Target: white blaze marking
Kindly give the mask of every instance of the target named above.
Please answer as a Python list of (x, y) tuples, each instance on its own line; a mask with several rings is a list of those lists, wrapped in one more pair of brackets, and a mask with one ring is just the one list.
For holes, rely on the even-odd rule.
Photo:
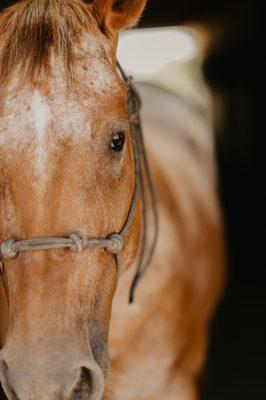
[(50, 114), (50, 110), (49, 107), (38, 90), (35, 90), (31, 102), (31, 106), (33, 122), (35, 126), (36, 132), (36, 161), (38, 174), (41, 179), (38, 184), (40, 192), (44, 192), (45, 176), (46, 178), (45, 170), (47, 155), (47, 151), (45, 139), (44, 135), (49, 118)]
[(43, 98), (38, 90), (35, 90), (32, 99), (31, 107), (33, 112), (34, 121), (36, 129), (39, 139), (42, 139), (49, 117), (49, 107), (45, 102)]

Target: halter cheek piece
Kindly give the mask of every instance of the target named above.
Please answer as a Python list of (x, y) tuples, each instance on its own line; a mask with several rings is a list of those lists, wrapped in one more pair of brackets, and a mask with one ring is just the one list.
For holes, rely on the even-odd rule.
[[(142, 206), (142, 236), (136, 272), (130, 290), (129, 303), (133, 302), (136, 288), (139, 281), (148, 268), (155, 250), (158, 233), (158, 219), (155, 194), (148, 163), (145, 150), (140, 119), (141, 100), (131, 78), (126, 75), (119, 63), (117, 63), (118, 69), (127, 86), (127, 105), (130, 118), (130, 128), (133, 147), (135, 166), (135, 186), (130, 208), (125, 223), (120, 232), (111, 234), (106, 238), (88, 238), (82, 233), (73, 233), (67, 237), (55, 237), (35, 238), (18, 241), (11, 239), (0, 243), (0, 275), (3, 268), (3, 260), (15, 258), (20, 252), (24, 252), (40, 250), (62, 249), (67, 248), (73, 252), (80, 252), (86, 249), (104, 249), (115, 256), (116, 266), (119, 271), (121, 262), (120, 255), (125, 243), (125, 236), (131, 224), (135, 211), (136, 203), (140, 195)], [(147, 213), (148, 197), (149, 197), (153, 219), (153, 236), (148, 248), (147, 237)]]

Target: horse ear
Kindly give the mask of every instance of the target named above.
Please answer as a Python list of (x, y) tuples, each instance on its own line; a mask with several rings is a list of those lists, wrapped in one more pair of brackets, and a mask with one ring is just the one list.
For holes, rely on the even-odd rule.
[(93, 0), (92, 5), (93, 9), (99, 23), (103, 30), (112, 33), (116, 33), (122, 30), (135, 25), (138, 21), (142, 13), (147, 2), (147, 0)]

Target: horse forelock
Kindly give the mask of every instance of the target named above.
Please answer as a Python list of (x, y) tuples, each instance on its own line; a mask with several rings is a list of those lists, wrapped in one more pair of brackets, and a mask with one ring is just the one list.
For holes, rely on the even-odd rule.
[(76, 49), (80, 41), (86, 32), (97, 33), (97, 23), (91, 11), (91, 9), (83, 0), (21, 0), (3, 11), (0, 15), (0, 85), (2, 94), (4, 89), (9, 82), (13, 72), (18, 71), (18, 75), (21, 82), (26, 83), (33, 83), (41, 78), (46, 79), (51, 72), (51, 63), (52, 55), (55, 55), (61, 61), (68, 83), (72, 82), (75, 76), (76, 56)]

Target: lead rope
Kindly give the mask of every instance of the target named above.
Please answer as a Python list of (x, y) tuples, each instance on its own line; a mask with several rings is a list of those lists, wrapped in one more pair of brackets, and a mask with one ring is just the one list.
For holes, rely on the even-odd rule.
[[(131, 129), (132, 139), (135, 144), (133, 147), (135, 156), (136, 174), (136, 180), (139, 181), (137, 185), (140, 191), (142, 206), (142, 238), (136, 271), (130, 288), (129, 303), (133, 303), (135, 298), (135, 294), (138, 283), (147, 270), (152, 260), (155, 251), (158, 238), (158, 212), (155, 191), (152, 179), (149, 165), (144, 143), (140, 114), (141, 104), (141, 99), (135, 86), (132, 82), (132, 77), (127, 76), (120, 64), (117, 61), (117, 65), (120, 72), (127, 85), (128, 91), (128, 112), (131, 118)], [(147, 198), (145, 190), (145, 183), (147, 184), (148, 192), (151, 202), (153, 226), (153, 234), (151, 244), (147, 252), (147, 234), (148, 220), (147, 211), (148, 209)]]

